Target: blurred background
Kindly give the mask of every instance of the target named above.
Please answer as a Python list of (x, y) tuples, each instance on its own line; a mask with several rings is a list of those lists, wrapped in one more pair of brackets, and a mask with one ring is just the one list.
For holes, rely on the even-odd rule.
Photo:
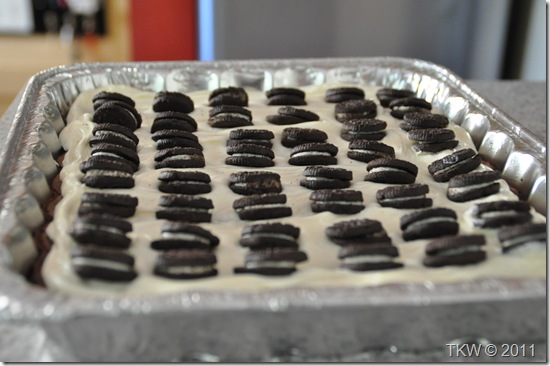
[(495, 80), (499, 79), (546, 80), (546, 0), (236, 0), (0, 0), (0, 115), (4, 111), (32, 75), (49, 67), (82, 62), (247, 59), (280, 58), (397, 56), (424, 59), (447, 67), (466, 79)]

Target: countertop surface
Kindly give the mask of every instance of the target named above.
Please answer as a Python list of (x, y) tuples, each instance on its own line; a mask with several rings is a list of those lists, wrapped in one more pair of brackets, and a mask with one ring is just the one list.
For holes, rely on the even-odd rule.
[[(546, 142), (547, 123), (547, 105), (546, 82), (506, 81), (487, 81), (471, 80), (466, 82), (482, 96), (491, 101), (506, 113), (516, 120), (523, 126), (531, 131), (543, 141)], [(0, 324), (0, 361), (25, 361), (29, 362), (44, 361), (62, 361), (66, 359), (55, 357), (55, 351), (51, 352), (51, 347), (48, 343), (42, 330), (34, 326)], [(13, 102), (0, 120), (0, 151), (2, 150), (17, 108), (19, 97)], [(543, 343), (540, 348), (541, 353), (537, 355), (537, 360), (545, 360), (546, 348)], [(32, 337), (32, 349), (27, 348)], [(491, 361), (497, 362), (500, 360), (492, 359)]]

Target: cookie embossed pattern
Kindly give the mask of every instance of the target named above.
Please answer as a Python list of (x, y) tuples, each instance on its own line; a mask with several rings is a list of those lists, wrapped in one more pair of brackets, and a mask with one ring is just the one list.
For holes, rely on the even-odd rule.
[[(517, 314), (516, 308), (529, 309), (529, 313), (543, 316), (544, 276), (540, 282), (536, 276), (468, 279), (459, 277), (446, 283), (426, 282), (377, 285), (376, 281), (367, 287), (357, 283), (350, 287), (335, 283), (332, 288), (302, 286), (243, 292), (221, 289), (206, 292), (192, 288), (172, 295), (158, 296), (138, 295), (113, 301), (113, 297), (100, 294), (95, 298), (84, 298), (77, 295), (55, 296), (52, 292), (33, 288), (18, 279), (12, 270), (2, 268), (8, 301), (1, 311), (9, 318), (38, 319), (58, 346), (82, 360), (126, 360), (193, 359), (197, 354), (206, 352), (222, 360), (253, 360), (283, 357), (297, 353), (312, 358), (355, 354), (392, 345), (393, 349), (427, 351), (440, 347), (441, 339), (455, 339), (467, 329), (453, 321), (435, 329), (427, 324), (397, 335), (378, 330), (376, 335), (364, 329), (388, 329), (381, 320), (406, 314), (408, 318), (422, 318), (429, 314), (439, 319), (449, 319), (444, 314), (462, 309), (466, 311), (476, 334), (498, 338), (507, 333), (519, 337), (543, 338), (532, 317), (515, 322), (502, 321), (506, 314)], [(502, 150), (497, 154), (491, 142), (510, 126), (511, 121), (474, 94), (454, 74), (421, 60), (383, 59), (324, 60), (222, 63), (218, 64), (182, 63), (151, 64), (144, 70), (138, 65), (85, 65), (85, 71), (66, 69), (61, 73), (44, 73), (33, 81), (41, 87), (31, 85), (21, 108), (23, 115), (32, 108), (45, 108), (47, 120), (34, 120), (42, 126), (39, 131), (43, 142), (37, 142), (37, 134), (26, 138), (31, 145), (29, 152), (22, 152), (20, 166), (38, 165), (34, 176), (25, 170), (27, 187), (12, 187), (9, 195), (18, 211), (3, 210), (7, 219), (0, 228), (4, 234), (9, 227), (9, 254), (13, 253), (12, 267), (22, 272), (34, 255), (26, 232), (16, 224), (23, 222), (30, 230), (42, 224), (33, 199), (46, 199), (42, 184), (56, 175), (55, 165), (48, 156), (48, 149), (56, 154), (60, 145), (52, 131), (60, 132), (64, 125), (62, 119), (78, 95), (106, 88), (108, 84), (123, 84), (151, 91), (150, 96), (163, 89), (185, 91), (189, 96), (196, 90), (236, 85), (245, 87), (251, 96), (258, 87), (262, 93), (274, 86), (294, 86), (306, 90), (304, 110), (317, 112), (309, 103), (308, 84), (338, 83), (357, 86), (366, 90), (375, 85), (414, 90), (417, 97), (430, 101), (438, 112), (448, 116), (458, 141), (464, 141), (456, 124), (462, 125), (472, 135), (472, 141), (462, 148), (478, 148), (483, 158), (498, 168), (521, 196), (536, 204), (544, 174), (544, 168), (537, 165), (542, 149), (531, 151), (529, 145), (533, 140), (527, 132), (518, 138), (514, 146), (503, 145), (510, 158), (502, 160)], [(380, 227), (387, 233), (385, 241), (389, 246), (370, 251), (349, 249), (338, 253), (339, 245), (329, 242), (323, 231), (319, 234), (331, 247), (330, 266), (341, 260), (353, 268), (355, 263), (384, 256), (387, 266), (396, 268), (383, 270), (388, 273), (408, 270), (407, 245), (400, 237), (400, 230), (384, 223)], [(362, 180), (367, 174), (365, 163), (346, 158), (347, 142), (339, 137), (341, 130), (331, 131), (316, 125), (333, 117), (334, 108), (330, 114), (322, 115), (319, 121), (312, 122), (302, 121), (298, 127), (319, 129), (328, 133), (327, 142), (339, 148), (334, 157), (339, 165), (361, 167), (360, 171), (352, 167), (351, 191), (363, 185), (375, 185), (379, 190), (389, 185)], [(286, 174), (281, 174), (282, 195), (288, 195), (287, 203), (293, 210), (288, 222), (304, 217), (305, 209), (310, 210), (308, 197), (312, 191), (298, 184), (302, 177), (299, 173), (293, 185), (289, 185)], [(310, 242), (309, 231), (302, 227), (299, 235), (293, 240), (307, 256), (293, 257), (298, 270), (287, 278), (298, 278), (320, 259), (308, 246)], [(279, 166), (287, 163), (291, 149), (280, 146), (282, 129), (289, 126), (266, 125), (276, 135), (272, 141), (275, 166), (263, 169), (279, 171)], [(202, 339), (188, 339), (184, 348), (171, 342), (183, 326), (207, 328)], [(232, 346), (229, 338), (219, 336), (244, 323), (257, 324), (244, 334), (247, 346)], [(336, 337), (326, 337), (330, 324), (313, 322), (327, 312), (347, 326)], [(393, 104), (395, 108), (392, 118), (404, 117), (407, 110), (416, 111), (427, 109), (427, 105), (412, 100)], [(474, 265), (481, 268), (497, 258), (496, 233), (481, 249), (489, 253), (486, 260)], [(364, 209), (358, 215), (372, 213), (371, 209), (378, 206), (375, 189), (369, 196), (363, 194)], [(152, 335), (163, 343), (162, 354), (149, 347), (135, 347), (137, 340), (141, 344)], [(132, 329), (148, 329), (148, 334), (127, 333), (114, 314), (122, 315), (132, 323)], [(221, 240), (215, 251), (219, 261), (223, 257), (224, 237), (209, 223), (201, 223)], [(88, 341), (93, 334), (98, 334), (125, 341), (108, 345)], [(306, 204), (295, 205), (289, 186), (304, 190)], [(431, 185), (426, 197), (433, 199), (434, 206), (447, 195), (446, 190), (435, 190)], [(219, 146), (219, 165), (224, 164), (229, 130), (222, 130), (224, 137)], [(273, 321), (284, 322), (284, 327), (269, 327), (272, 331), (269, 336), (260, 336), (258, 332)], [(420, 164), (416, 184), (432, 178), (424, 165)], [(200, 138), (199, 143), (204, 146), (205, 170), (211, 161), (207, 152), (210, 141)], [(159, 191), (153, 202), (138, 200), (137, 213), (143, 207), (156, 207)], [(143, 171), (127, 171), (139, 188)], [(211, 181), (212, 195), (219, 188), (217, 176), (210, 174)], [(388, 127), (382, 143), (391, 141), (394, 124)], [(415, 257), (416, 268), (423, 268), (421, 262), (424, 255), (420, 250)], [(398, 212), (396, 220), (410, 211), (391, 207), (384, 209)], [(218, 280), (223, 277), (224, 265), (218, 261), (219, 275), (208, 280)], [(227, 168), (235, 172), (259, 169), (234, 166)], [(438, 254), (438, 256), (459, 255), (454, 248)], [(138, 275), (132, 283), (140, 282), (142, 264), (136, 263)], [(423, 329), (429, 335), (419, 343), (417, 333)], [(218, 204), (213, 200), (212, 221), (216, 220)], [(77, 329), (84, 329), (82, 336), (67, 338)], [(241, 318), (235, 309), (248, 309), (246, 318)], [(344, 308), (347, 317), (338, 316), (333, 310)], [(155, 189), (161, 168), (152, 174)], [(243, 264), (246, 250), (241, 249), (238, 266)], [(488, 216), (481, 205), (473, 214)], [(237, 216), (230, 203), (227, 207), (227, 215)], [(224, 181), (224, 188), (234, 198), (238, 198)], [(513, 250), (510, 254), (524, 256), (530, 253)], [(369, 278), (369, 273), (358, 274), (350, 271), (350, 275)], [(207, 313), (211, 321), (196, 323)], [(139, 164), (143, 166), (142, 151), (138, 146)], [(211, 257), (202, 265), (209, 266), (216, 262)], [(250, 256), (250, 263), (267, 260)], [(299, 324), (318, 324), (314, 330)], [(395, 149), (396, 158), (404, 158), (400, 150)], [(36, 97), (40, 91), (48, 91), (41, 99)], [(276, 115), (278, 107), (273, 106), (270, 115)], [(334, 120), (331, 124), (340, 128), (342, 123)], [(242, 233), (235, 229), (236, 243)], [(293, 166), (300, 173), (307, 167)], [(252, 274), (240, 274), (233, 277), (244, 278)], [(401, 130), (407, 144), (413, 144)], [(31, 189), (32, 197), (21, 191)], [(535, 222), (541, 218), (531, 211)], [(346, 221), (349, 217), (340, 217), (335, 221)], [(47, 320), (42, 314), (55, 315)], [(208, 112), (200, 122), (208, 121)], [(488, 313), (484, 310), (489, 304), (492, 310)], [(135, 232), (131, 231), (128, 235), (133, 240)], [(158, 265), (170, 263), (167, 258)], [(153, 320), (160, 328), (150, 326)], [(135, 97), (139, 111), (140, 99)], [(330, 211), (319, 215), (334, 215)], [(366, 320), (370, 327), (361, 326)], [(149, 109), (152, 100), (146, 99)], [(162, 232), (159, 224), (157, 236)], [(492, 313), (500, 314), (496, 320)], [(459, 250), (469, 250), (466, 245)], [(502, 233), (503, 240), (510, 240)], [(373, 167), (377, 171), (385, 167)]]

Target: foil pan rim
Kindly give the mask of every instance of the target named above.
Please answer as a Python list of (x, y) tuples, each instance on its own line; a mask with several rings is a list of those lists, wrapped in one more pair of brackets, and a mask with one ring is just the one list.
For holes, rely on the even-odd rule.
[[(179, 311), (220, 310), (255, 309), (269, 311), (282, 311), (297, 307), (361, 306), (408, 305), (477, 301), (481, 299), (498, 301), (525, 298), (544, 298), (546, 294), (546, 279), (494, 279), (490, 278), (458, 283), (393, 284), (355, 288), (299, 288), (262, 291), (258, 293), (189, 291), (175, 294), (126, 298), (104, 297), (78, 297), (55, 293), (31, 285), (0, 261), (0, 286), (4, 289), (0, 297), (0, 319), (25, 322), (48, 321), (63, 321), (69, 318), (82, 315), (149, 314)], [(156, 67), (187, 67), (211, 69), (216, 68), (222, 69), (242, 67), (257, 67), (261, 69), (277, 67), (349, 67), (390, 65), (404, 67), (421, 72), (429, 72), (433, 76), (442, 79), (463, 96), (468, 96), (478, 109), (487, 113), (509, 128), (517, 122), (468, 87), (456, 74), (441, 66), (422, 60), (391, 57), (374, 57), (369, 58), (281, 59), (259, 60), (229, 60), (209, 62), (142, 62), (81, 64), (70, 66), (61, 66), (42, 71), (31, 78), (26, 86), (15, 117), (15, 126), (24, 125), (20, 122), (29, 112), (27, 105), (36, 103), (35, 98), (46, 81), (54, 77), (72, 77), (72, 73), (91, 73), (95, 70), (137, 69), (152, 70)], [(546, 146), (527, 129), (522, 136), (534, 143), (541, 153), (534, 158), (546, 160)], [(0, 234), (4, 234), (8, 225), (14, 225), (14, 219), (9, 215), (0, 225)], [(0, 172), (5, 173), (9, 165), (6, 160), (1, 160)], [(9, 134), (10, 142), (17, 131), (13, 127)], [(4, 204), (0, 217), (6, 216), (6, 208)], [(10, 152), (5, 150), (1, 156), (5, 159)], [(4, 203), (6, 198), (0, 192), (0, 201)], [(10, 174), (2, 174), (2, 181)], [(335, 291), (342, 295), (335, 297)]]

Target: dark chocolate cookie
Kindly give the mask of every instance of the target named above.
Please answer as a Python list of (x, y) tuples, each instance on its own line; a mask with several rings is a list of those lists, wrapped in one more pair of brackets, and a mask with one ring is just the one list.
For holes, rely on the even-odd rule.
[(399, 268), (403, 267), (403, 264), (395, 261), (395, 258), (399, 256), (398, 248), (390, 244), (374, 244), (366, 245), (356, 244), (341, 247), (338, 253), (338, 257), (341, 261), (340, 267), (346, 269), (359, 272), (383, 270)]
[(300, 185), (311, 190), (326, 189), (340, 189), (349, 188), (352, 177), (352, 171), (342, 168), (337, 168), (315, 165), (317, 166), (309, 166), (304, 169), (303, 173), (304, 179), (300, 180)]
[(447, 196), (449, 200), (457, 202), (464, 202), (492, 195), (498, 193), (500, 190), (500, 183), (495, 181), (501, 178), (500, 172), (496, 171), (484, 171), (480, 172), (472, 172), (465, 174), (456, 175), (450, 179), (447, 191)]
[(247, 93), (244, 88), (238, 87), (222, 87), (212, 91), (209, 97), (209, 106), (213, 107), (218, 106), (224, 105), (228, 105), (244, 107), (248, 106), (248, 97)]
[(337, 160), (336, 156), (338, 152), (338, 147), (329, 143), (308, 143), (295, 146), (290, 153), (289, 164), (302, 166), (307, 165), (333, 165), (337, 164)]
[(259, 145), (242, 143), (239, 143), (234, 145), (230, 145), (226, 147), (227, 154), (229, 155), (225, 160), (225, 164), (230, 165), (253, 167), (269, 167), (274, 165), (273, 159), (274, 155), (273, 151), (267, 147)]
[(417, 129), (436, 128), (444, 128), (448, 125), (449, 121), (445, 115), (429, 113), (410, 112), (405, 114), (403, 118), (403, 123), (399, 124), (402, 130), (409, 131)]
[(216, 276), (218, 272), (215, 266), (217, 262), (216, 256), (212, 253), (208, 251), (193, 249), (176, 249), (164, 251), (158, 254), (154, 267), (153, 273), (158, 276), (174, 279), (195, 279)]
[(547, 242), (547, 227), (546, 223), (527, 223), (505, 227), (498, 231), (498, 238), (501, 244), (503, 253), (512, 252), (533, 243), (538, 245), (543, 248), (546, 248)]
[(210, 222), (212, 215), (210, 211), (214, 207), (211, 199), (191, 195), (172, 194), (168, 195), (160, 196), (159, 203), (160, 208), (156, 213), (156, 219), (162, 219), (195, 223), (204, 222)]
[(468, 148), (457, 151), (431, 163), (428, 167), (429, 172), (437, 182), (446, 182), (456, 175), (467, 173), (477, 168), (481, 163), (481, 157), (472, 149)]
[(354, 245), (370, 245), (378, 243), (379, 244), (391, 244), (391, 240), (379, 221), (368, 219), (354, 219), (356, 220), (341, 221), (330, 226), (325, 229), (325, 233), (330, 240), (336, 244), (341, 246)]
[(368, 163), (366, 168), (368, 173), (363, 180), (376, 183), (397, 184), (409, 184), (414, 183), (419, 169), (412, 163), (404, 160), (389, 158), (383, 158), (379, 159), (373, 160)]
[(298, 240), (300, 233), (300, 228), (289, 224), (275, 223), (263, 223), (244, 227), (239, 242), (240, 245), (254, 250), (272, 247), (287, 247), (298, 248)]
[(486, 252), (480, 248), (485, 245), (485, 237), (482, 235), (463, 235), (459, 236), (450, 236), (437, 239), (427, 244), (425, 249), (426, 255), (422, 263), (428, 267), (438, 267), (450, 265), (466, 265), (478, 263), (486, 259)]
[(229, 187), (234, 193), (244, 195), (272, 193), (280, 193), (282, 190), (282, 185), (280, 179), (280, 175), (277, 173), (265, 171), (241, 171), (243, 172), (231, 173), (229, 177)]
[(119, 217), (125, 218), (132, 217), (135, 213), (138, 202), (138, 198), (129, 195), (94, 192), (84, 192), (81, 197), (81, 202), (78, 211), (78, 216), (83, 216), (89, 214), (108, 214)]
[(376, 198), (379, 204), (383, 207), (391, 207), (399, 209), (424, 208), (432, 206), (432, 199), (425, 196), (429, 191), (428, 185), (424, 184), (410, 184), (408, 185), (391, 186), (378, 190), (376, 193)]
[(433, 238), (450, 235), (456, 235), (459, 229), (459, 225), (457, 221), (457, 215), (453, 210), (445, 208), (429, 208), (427, 209), (419, 210), (402, 216), (400, 220), (400, 227), (403, 232), (402, 234), (404, 241), (409, 241), (419, 239)]
[(285, 194), (269, 193), (267, 194), (258, 194), (246, 196), (236, 200), (233, 203), (233, 207), (241, 220), (257, 220), (270, 219), (291, 216), (292, 214), (292, 209), (286, 205), (287, 198)]
[(387, 108), (392, 100), (415, 96), (414, 92), (409, 90), (389, 88), (382, 88), (376, 91), (376, 95), (379, 100), (381, 105)]
[(294, 147), (301, 144), (315, 142), (324, 142), (328, 139), (328, 135), (323, 131), (317, 129), (309, 128), (288, 127), (284, 129), (283, 128), (281, 142), (283, 146), (290, 148)]
[(207, 193), (211, 192), (211, 188), (210, 184), (211, 180), (209, 175), (203, 172), (195, 171), (164, 170), (160, 172), (158, 177), (159, 183), (158, 187), (159, 191), (166, 193), (188, 194), (193, 195)]
[(84, 280), (97, 280), (109, 282), (128, 282), (134, 280), (137, 276), (134, 266), (134, 257), (124, 251), (90, 245), (75, 247), (71, 252), (71, 258), (70, 262), (76, 274)]
[(404, 115), (408, 113), (415, 112), (428, 113), (431, 111), (432, 107), (431, 103), (421, 98), (413, 97), (406, 97), (392, 100), (388, 105), (391, 110), (390, 114), (394, 117), (399, 119), (403, 119)]
[(337, 214), (355, 214), (363, 210), (364, 208), (362, 192), (355, 190), (331, 189), (315, 190), (310, 194), (311, 208), (313, 212), (321, 212), (328, 211)]
[(177, 147), (160, 150), (156, 153), (154, 158), (155, 162), (155, 169), (170, 168), (201, 168), (205, 166), (205, 160), (202, 151), (198, 149), (186, 147), (180, 148), (181, 147)]
[(498, 200), (500, 201), (495, 201), (479, 203), (473, 206), (472, 211), (474, 225), (478, 227), (489, 228), (498, 228), (504, 226), (522, 224), (531, 221), (532, 216), (530, 212), (530, 204), (524, 201), (514, 201)]
[(395, 158), (395, 152), (394, 148), (381, 142), (376, 141), (364, 140), (352, 140), (349, 144), (349, 149), (346, 155), (351, 159), (367, 163), (373, 160), (384, 158)]
[(335, 104), (335, 119), (340, 122), (343, 122), (355, 119), (365, 119), (372, 118), (376, 117), (377, 113), (377, 107), (374, 101), (366, 99), (353, 99), (342, 102)]
[(75, 219), (69, 233), (74, 240), (81, 245), (94, 245), (112, 248), (126, 249), (131, 245), (131, 239), (125, 235), (132, 230), (132, 224), (124, 219), (110, 215), (86, 214), (88, 215), (79, 216)]
[(194, 118), (187, 114), (179, 112), (173, 111), (168, 111), (164, 112), (160, 112), (155, 115), (151, 129), (151, 133), (155, 133), (162, 130), (180, 130), (190, 132), (195, 132), (197, 129), (197, 123)]
[(305, 100), (305, 94), (302, 90), (294, 88), (282, 87), (271, 89), (265, 92), (267, 99), (267, 105), (295, 105), (299, 106), (307, 104)]
[(266, 118), (267, 122), (277, 125), (287, 125), (300, 123), (312, 121), (317, 121), (321, 118), (313, 112), (303, 109), (297, 108), (290, 106), (280, 107), (277, 111), (278, 115), (268, 115)]
[(175, 92), (161, 91), (156, 94), (152, 104), (153, 111), (158, 112), (172, 112), (189, 113), (193, 112), (194, 108), (194, 103), (190, 97), (180, 92)]
[(235, 145), (241, 143), (259, 145), (272, 149), (272, 144), (271, 140), (275, 137), (272, 131), (267, 130), (263, 129), (236, 129), (231, 131), (230, 130), (229, 139), (227, 142), (227, 146)]
[(245, 265), (234, 269), (235, 274), (249, 273), (268, 276), (275, 276), (288, 275), (296, 271), (296, 264), (307, 260), (307, 254), (295, 248), (285, 247), (273, 247), (269, 248), (248, 251), (245, 257)]
[(212, 127), (217, 128), (230, 128), (237, 127), (248, 126), (252, 125), (252, 113), (247, 109), (243, 107), (232, 105), (221, 105), (210, 109), (209, 114), (208, 124)]
[(336, 87), (338, 88), (333, 88), (326, 90), (325, 97), (325, 102), (330, 103), (339, 103), (351, 100), (365, 99), (365, 94), (363, 90), (359, 88), (355, 87)]
[(151, 242), (151, 248), (155, 250), (191, 249), (200, 249), (209, 251), (219, 245), (219, 238), (211, 233), (211, 232), (197, 225), (183, 222), (166, 222), (161, 229), (161, 238), (158, 239)]
[(345, 141), (360, 140), (371, 140), (375, 141), (380, 140), (385, 137), (386, 133), (385, 130), (387, 126), (387, 122), (377, 119), (369, 118), (367, 119), (354, 119), (343, 122), (340, 135)]

